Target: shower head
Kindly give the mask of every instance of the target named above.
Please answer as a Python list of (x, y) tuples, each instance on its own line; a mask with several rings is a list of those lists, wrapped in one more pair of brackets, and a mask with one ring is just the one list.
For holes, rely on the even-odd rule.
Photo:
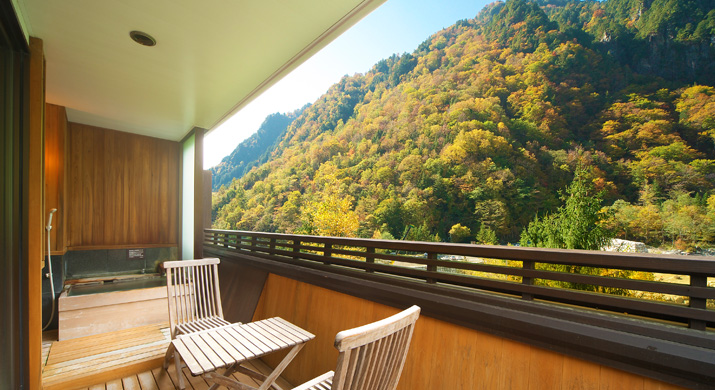
[(52, 228), (52, 219), (53, 215), (57, 210), (58, 209), (54, 208), (50, 210), (48, 224), (46, 228), (49, 230)]

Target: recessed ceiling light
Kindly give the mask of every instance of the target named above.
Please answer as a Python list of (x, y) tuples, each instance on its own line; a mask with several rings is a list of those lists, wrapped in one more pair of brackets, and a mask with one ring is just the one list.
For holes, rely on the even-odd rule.
[(145, 46), (155, 46), (156, 44), (156, 40), (148, 34), (144, 32), (134, 30), (136, 31), (131, 31), (129, 34), (132, 39), (133, 40), (138, 43)]

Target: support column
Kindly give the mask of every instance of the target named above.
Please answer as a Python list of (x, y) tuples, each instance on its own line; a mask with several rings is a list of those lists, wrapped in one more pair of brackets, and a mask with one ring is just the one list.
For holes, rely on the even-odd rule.
[(23, 198), (26, 202), (23, 206), (23, 223), (24, 231), (22, 260), (26, 267), (26, 282), (24, 295), (27, 303), (26, 325), (27, 345), (28, 389), (41, 389), (42, 302), (42, 270), (44, 265), (43, 246), (45, 232), (44, 227), (44, 150), (45, 66), (42, 40), (30, 37), (30, 82), (29, 123), (26, 152), (23, 163), (25, 170), (23, 188)]
[(205, 215), (204, 208), (205, 204), (204, 199), (205, 194), (204, 187), (204, 172), (203, 167), (204, 151), (204, 137), (206, 130), (198, 127), (193, 129), (195, 137), (194, 166), (194, 234), (194, 258), (198, 259), (203, 258), (204, 224)]

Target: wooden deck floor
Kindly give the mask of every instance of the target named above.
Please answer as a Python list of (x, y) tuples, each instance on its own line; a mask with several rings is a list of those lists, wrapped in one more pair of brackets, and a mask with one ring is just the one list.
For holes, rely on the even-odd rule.
[(167, 324), (156, 324), (73, 339), (53, 342), (50, 346), (43, 370), (43, 388), (47, 390), (75, 388), (89, 385), (108, 380), (119, 378), (161, 366), (164, 354), (170, 342), (170, 337)]
[[(178, 379), (176, 375), (176, 371), (173, 364), (169, 368), (168, 372), (162, 368), (158, 368), (122, 378), (86, 387), (80, 388), (83, 390), (172, 390), (178, 389)], [(182, 371), (186, 390), (204, 390), (209, 388), (210, 384), (205, 381), (202, 377), (193, 377), (186, 367)], [(238, 373), (234, 373), (233, 377), (242, 383), (255, 387), (259, 386), (260, 382)], [(269, 374), (270, 369), (265, 365), (259, 361), (243, 365), (264, 374)], [(280, 378), (277, 382), (279, 386), (284, 389), (290, 389), (294, 386)], [(218, 389), (227, 390), (222, 385)]]
[[(178, 388), (178, 376), (172, 363), (168, 371), (161, 369), (165, 352), (170, 341), (168, 324), (146, 326), (63, 341), (56, 341), (57, 336), (56, 332), (43, 333), (43, 389), (48, 390), (60, 389), (155, 390), (174, 389)], [(202, 377), (193, 377), (185, 367), (181, 374), (185, 379), (186, 389), (199, 390), (208, 389), (209, 385)], [(261, 361), (251, 363), (248, 367), (261, 372), (267, 373), (271, 370)], [(235, 378), (243, 383), (256, 387), (260, 384), (248, 377), (240, 374), (234, 374)], [(288, 382), (279, 378), (278, 385), (285, 389), (293, 388)]]

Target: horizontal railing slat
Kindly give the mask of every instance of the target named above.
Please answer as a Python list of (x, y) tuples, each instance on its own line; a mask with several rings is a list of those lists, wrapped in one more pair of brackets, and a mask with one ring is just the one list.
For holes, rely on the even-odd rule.
[[(399, 250), (418, 253), (427, 252), (468, 256), (476, 254), (477, 257), (512, 260), (525, 260), (556, 264), (569, 264), (608, 268), (624, 268), (638, 271), (665, 272), (678, 274), (693, 273), (712, 274), (715, 267), (715, 257), (700, 257), (660, 254), (627, 253), (553, 249), (479, 245), (388, 240), (373, 240), (354, 238), (328, 237), (257, 232), (247, 232), (241, 231), (240, 234), (269, 238), (273, 236), (281, 239), (349, 246), (365, 246), (383, 249)], [(239, 231), (208, 229), (208, 233), (235, 234)]]
[[(715, 324), (715, 312), (702, 303), (715, 298), (715, 288), (701, 282), (715, 276), (715, 258), (663, 255), (611, 253), (607, 252), (490, 246), (327, 237), (206, 229), (204, 244), (237, 252), (293, 263), (304, 261), (314, 262), (320, 266), (336, 266), (420, 280), (425, 282), (479, 289), (520, 296), (526, 299), (540, 299), (661, 319), (677, 319), (704, 330), (706, 324)], [(553, 264), (604, 269), (652, 272), (691, 276), (694, 285), (622, 278), (604, 275), (586, 274), (539, 269), (539, 264)], [(561, 282), (591, 286), (596, 290), (618, 289), (685, 297), (691, 301), (689, 306), (639, 298), (544, 285), (537, 280)], [(471, 261), (459, 261), (439, 259), (439, 255), (471, 256)], [(484, 259), (512, 260), (504, 265), (483, 264)], [(492, 278), (471, 272), (502, 275), (514, 280)]]

